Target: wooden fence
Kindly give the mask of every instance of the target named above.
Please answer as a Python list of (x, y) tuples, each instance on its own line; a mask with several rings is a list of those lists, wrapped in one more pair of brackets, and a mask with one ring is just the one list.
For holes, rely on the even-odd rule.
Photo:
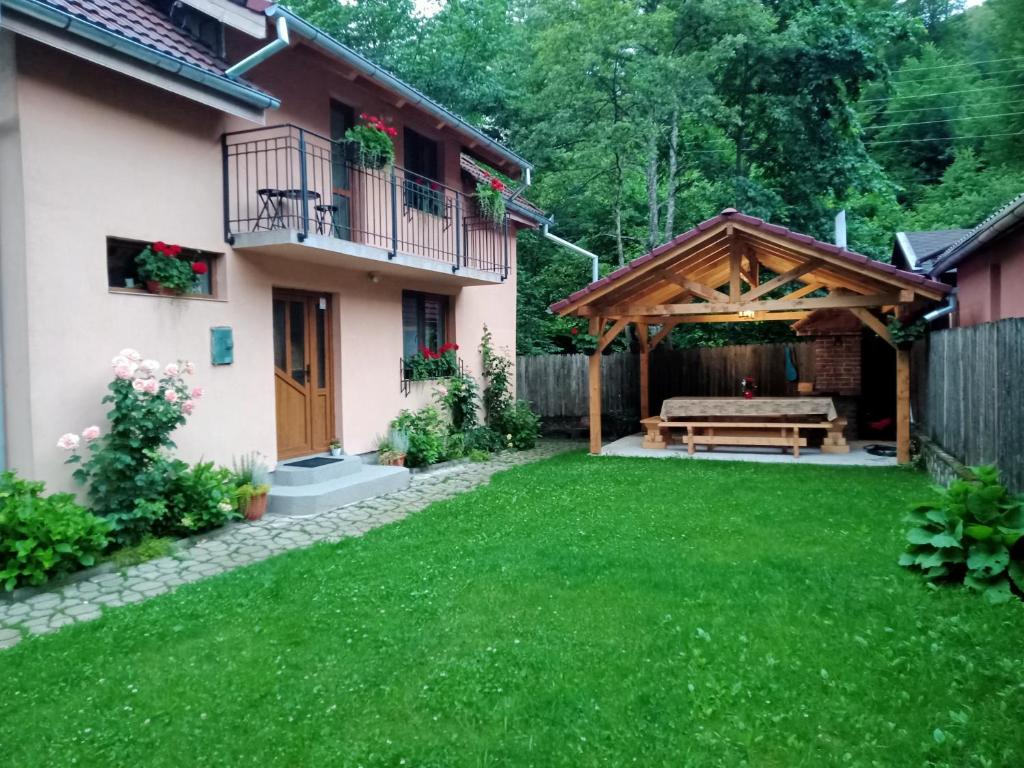
[[(762, 395), (783, 395), (789, 392), (785, 368), (785, 346), (791, 347), (801, 380), (813, 380), (813, 353), (810, 344), (795, 343), (790, 345), (774, 344), (674, 350), (658, 348), (652, 354), (650, 371), (651, 411), (657, 413), (664, 398), (672, 396), (720, 396), (740, 394), (740, 380), (746, 376), (754, 377)], [(528, 400), (545, 420), (581, 419), (588, 414), (587, 355), (566, 355), (523, 356), (517, 359), (517, 391), (519, 399)], [(625, 352), (603, 356), (602, 364), (602, 413), (625, 420), (636, 420), (639, 416), (639, 367), (637, 354)]]
[(1024, 319), (1007, 319), (999, 322), (933, 333), (915, 349), (912, 380), (916, 379), (914, 412), (918, 428), (945, 450), (968, 465), (993, 463), (999, 466), (1008, 485), (1018, 491), (1024, 491), (1024, 343)]

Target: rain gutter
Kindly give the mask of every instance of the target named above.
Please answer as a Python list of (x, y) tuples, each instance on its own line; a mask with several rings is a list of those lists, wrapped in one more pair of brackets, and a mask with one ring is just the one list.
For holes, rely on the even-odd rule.
[(596, 282), (599, 278), (599, 257), (595, 254), (584, 249), (570, 242), (551, 234), (548, 229), (548, 225), (544, 224), (542, 230), (545, 238), (559, 245), (589, 258), (592, 260), (592, 278), (591, 282)]

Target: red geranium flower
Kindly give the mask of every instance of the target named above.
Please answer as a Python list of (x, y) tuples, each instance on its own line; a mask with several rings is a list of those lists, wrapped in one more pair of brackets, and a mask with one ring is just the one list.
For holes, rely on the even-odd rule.
[(505, 185), (497, 178), (492, 178), (490, 184), (491, 188), (496, 191), (500, 192), (505, 189)]
[(208, 273), (208, 266), (205, 262), (198, 261), (191, 263), (191, 268), (194, 273), (198, 275), (202, 275)]
[(158, 241), (152, 244), (152, 250), (158, 253), (165, 253), (167, 249), (166, 244), (162, 241)]
[(579, 330), (577, 327), (572, 327), (570, 332), (574, 336), (578, 334)]
[(167, 256), (176, 257), (181, 253), (182, 249), (180, 245), (169, 245), (166, 249)]
[(436, 191), (440, 189), (440, 185), (436, 182), (431, 182), (430, 185), (430, 189)]
[(452, 345), (452, 349), (456, 351), (460, 350), (459, 349), (459, 345), (453, 343)]

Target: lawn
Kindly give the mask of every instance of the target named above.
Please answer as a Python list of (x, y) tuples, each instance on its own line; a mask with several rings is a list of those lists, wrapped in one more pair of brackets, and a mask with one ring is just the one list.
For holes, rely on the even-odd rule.
[(575, 453), (496, 475), (490, 485), (353, 540), (295, 552), (191, 586), (0, 653), (0, 752), (5, 766), (538, 766), (1018, 766), (1024, 764), (1024, 605), (993, 606), (961, 589), (933, 590), (897, 565), (905, 507), (931, 493), (925, 477), (912, 471), (645, 459), (594, 459)]

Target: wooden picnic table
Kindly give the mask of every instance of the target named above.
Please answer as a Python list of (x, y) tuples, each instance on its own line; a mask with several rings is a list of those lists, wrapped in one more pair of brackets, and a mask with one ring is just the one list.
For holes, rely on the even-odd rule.
[(844, 453), (850, 451), (843, 432), (847, 419), (839, 418), (832, 399), (825, 397), (677, 397), (664, 400), (660, 415), (641, 420), (645, 431), (644, 448), (663, 448), (672, 440), (673, 432), (686, 431), (679, 442), (685, 441), (691, 455), (699, 444), (712, 451), (716, 445), (771, 446), (792, 450), (794, 457), (799, 457), (799, 448), (808, 444), (800, 430), (823, 429), (826, 433), (821, 449), (827, 453)]

